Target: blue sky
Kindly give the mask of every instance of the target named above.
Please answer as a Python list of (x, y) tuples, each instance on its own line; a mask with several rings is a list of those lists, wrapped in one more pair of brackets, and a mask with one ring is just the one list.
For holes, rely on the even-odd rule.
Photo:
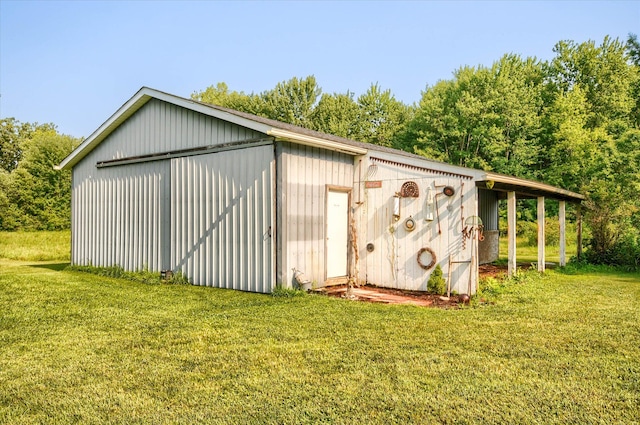
[(454, 70), (464, 65), (489, 65), (507, 52), (546, 60), (553, 57), (552, 47), (560, 40), (593, 41), (600, 43), (606, 35), (625, 40), (629, 31), (640, 35), (640, 1), (505, 2), (417, 2), (308, 2), (230, 2), (200, 1), (196, 2), (50, 1), (0, 0), (0, 118), (13, 117), (23, 122), (53, 122), (61, 133), (87, 137), (141, 87), (147, 86), (185, 97), (223, 80), (234, 91), (259, 92), (273, 88), (277, 82), (313, 74), (325, 93), (352, 91), (359, 96), (373, 83), (378, 83), (405, 103), (417, 102), (426, 86), (451, 77)]

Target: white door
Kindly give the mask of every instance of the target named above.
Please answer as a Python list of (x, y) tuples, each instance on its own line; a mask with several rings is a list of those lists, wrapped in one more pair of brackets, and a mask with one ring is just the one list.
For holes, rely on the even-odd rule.
[(348, 239), (349, 193), (329, 190), (327, 197), (326, 243), (327, 275), (327, 279), (347, 276), (348, 272)]

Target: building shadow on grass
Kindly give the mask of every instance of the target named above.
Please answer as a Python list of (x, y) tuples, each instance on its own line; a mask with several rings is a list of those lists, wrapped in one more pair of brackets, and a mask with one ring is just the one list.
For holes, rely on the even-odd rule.
[(40, 268), (47, 269), (55, 271), (61, 271), (65, 269), (66, 267), (70, 265), (69, 261), (64, 263), (57, 263), (41, 264), (37, 264), (29, 265), (29, 267)]

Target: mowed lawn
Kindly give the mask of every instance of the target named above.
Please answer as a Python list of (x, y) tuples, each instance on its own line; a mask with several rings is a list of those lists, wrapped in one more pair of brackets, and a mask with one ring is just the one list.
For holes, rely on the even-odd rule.
[(279, 297), (181, 285), (144, 284), (63, 270), (64, 264), (0, 259), (0, 423), (22, 424), (41, 423), (382, 423), (640, 423), (640, 274), (589, 272), (562, 273), (551, 270), (544, 279), (529, 279), (503, 287), (492, 305), (452, 310), (370, 304), (317, 296)]

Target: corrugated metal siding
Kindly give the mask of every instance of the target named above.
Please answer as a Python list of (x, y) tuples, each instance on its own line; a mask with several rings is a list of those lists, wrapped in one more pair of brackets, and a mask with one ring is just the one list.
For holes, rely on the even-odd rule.
[(483, 222), (485, 230), (499, 230), (498, 223), (499, 216), (498, 207), (499, 207), (497, 193), (494, 191), (482, 189), (478, 189), (478, 201), (479, 215)]
[(265, 135), (249, 129), (167, 103), (157, 99), (152, 99), (114, 131), (111, 135), (91, 152), (89, 156), (82, 160), (93, 162), (110, 160), (122, 158), (212, 145), (216, 145), (262, 137)]
[(175, 159), (171, 160), (172, 177), (171, 196), (172, 219), (171, 248), (172, 268), (183, 272), (196, 285), (211, 286), (257, 292), (268, 292), (272, 290), (273, 275), (272, 222), (274, 203), (273, 192), (274, 162), (274, 149), (272, 145)]
[(322, 286), (325, 280), (325, 206), (327, 185), (353, 188), (354, 160), (352, 156), (338, 152), (287, 143), (278, 143), (278, 156), (279, 180), (280, 184), (278, 191), (280, 209), (279, 230), (278, 280), (286, 286), (291, 286), (293, 277), (292, 269), (296, 268), (304, 272), (307, 278)]
[(106, 169), (96, 169), (93, 163), (83, 162), (75, 167), (73, 173), (72, 206), (72, 263), (82, 265), (106, 266), (119, 265), (128, 270), (140, 270), (144, 268), (151, 270), (161, 270), (168, 267), (169, 221), (169, 160)]
[[(381, 162), (373, 161), (374, 167), (361, 170), (362, 182), (359, 186), (360, 193), (353, 196), (357, 199), (360, 195), (365, 202), (357, 208), (359, 220), (358, 244), (361, 270), (359, 279), (379, 286), (412, 290), (426, 290), (429, 277), (434, 269), (426, 271), (420, 267), (417, 261), (417, 253), (423, 246), (435, 250), (437, 263), (441, 266), (445, 278), (451, 273), (452, 290), (467, 293), (470, 263), (454, 264), (449, 271), (448, 259), (451, 253), (454, 261), (470, 261), (472, 252), (470, 240), (463, 249), (462, 230), (462, 218), (476, 214), (476, 190), (472, 180), (452, 177), (442, 173), (431, 173)], [(451, 197), (439, 195), (437, 200), (441, 233), (438, 232), (438, 218), (434, 210), (434, 221), (425, 221), (427, 187), (431, 187), (435, 192), (440, 192), (445, 185), (453, 186), (457, 192)], [(402, 184), (407, 181), (414, 181), (419, 187), (419, 198), (400, 198), (400, 219), (396, 222), (393, 217), (394, 194), (401, 191)], [(415, 220), (416, 228), (410, 232), (405, 229), (404, 222), (409, 216)], [(381, 188), (365, 188), (366, 179), (381, 182)], [(365, 248), (368, 243), (374, 243), (374, 252), (368, 252)], [(424, 254), (424, 260), (429, 261), (428, 254)]]

